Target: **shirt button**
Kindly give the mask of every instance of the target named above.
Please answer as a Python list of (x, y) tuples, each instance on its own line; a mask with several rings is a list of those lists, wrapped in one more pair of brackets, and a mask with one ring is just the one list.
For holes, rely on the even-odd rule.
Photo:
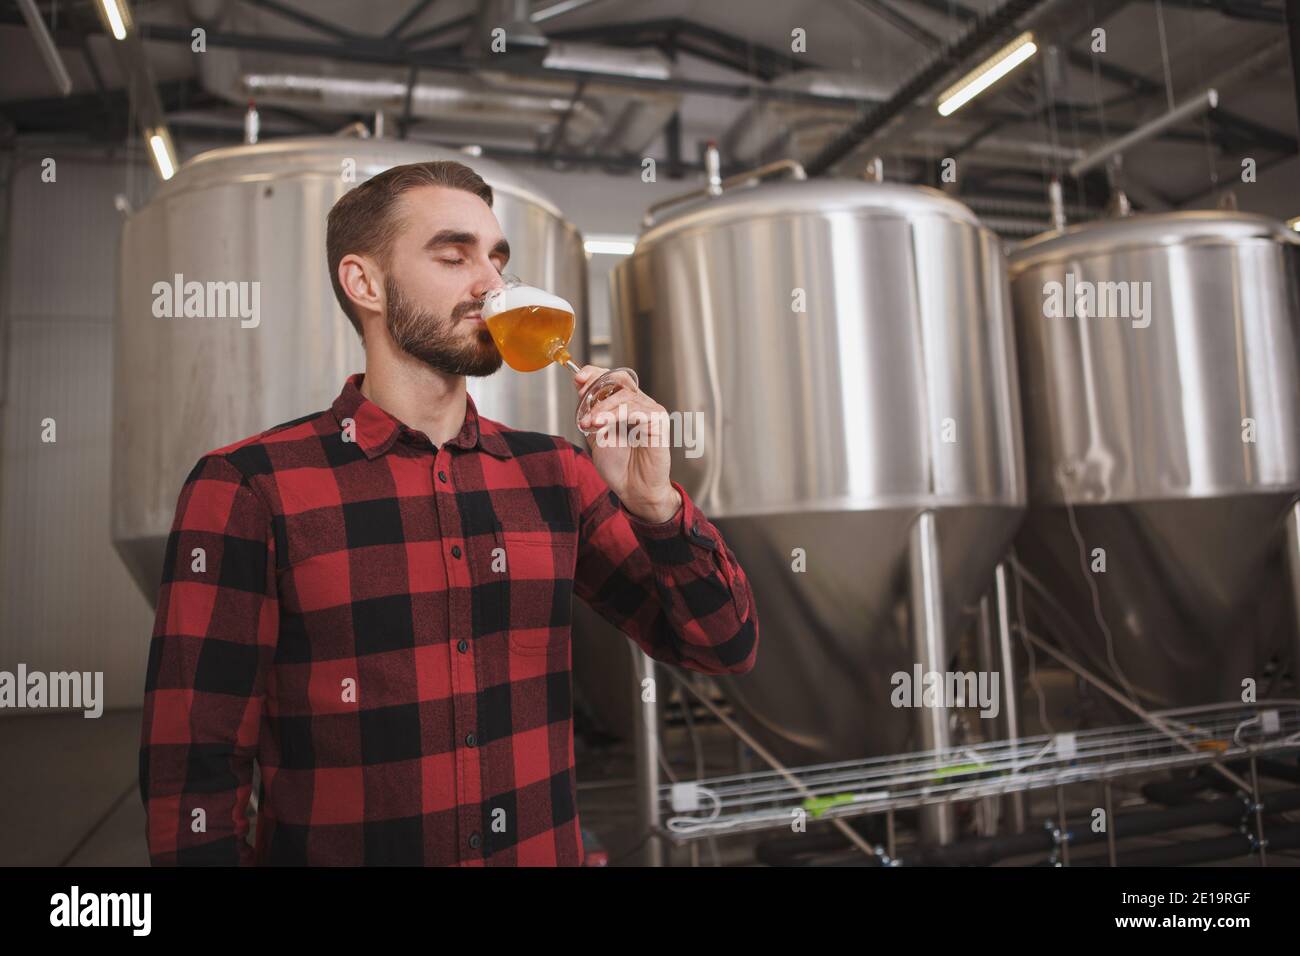
[(459, 639), (457, 646), (459, 652), (463, 653), (467, 652), (468, 648), (468, 642), (464, 639)]
[(458, 545), (453, 545), (451, 552), (454, 558), (461, 558), (461, 550)]
[(445, 484), (448, 480), (444, 471), (438, 471), (438, 477), (441, 482)]
[(476, 745), (476, 737), (474, 733), (470, 733), (466, 735), (465, 741), (468, 746), (473, 747)]
[(471, 848), (478, 849), (482, 843), (479, 833), (475, 832), (469, 836), (469, 844)]
[(693, 522), (690, 530), (692, 535), (699, 535), (698, 527), (698, 522)]

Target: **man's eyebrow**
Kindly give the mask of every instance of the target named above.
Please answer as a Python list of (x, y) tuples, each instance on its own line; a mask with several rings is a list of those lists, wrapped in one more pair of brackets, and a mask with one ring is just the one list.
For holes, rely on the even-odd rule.
[[(452, 229), (443, 229), (434, 234), (426, 243), (424, 247), (426, 251), (431, 251), (436, 248), (447, 245), (454, 245), (477, 246), (479, 237), (475, 233)], [(510, 256), (510, 247), (508, 241), (502, 238), (493, 246), (491, 254), (499, 254), (508, 260)]]

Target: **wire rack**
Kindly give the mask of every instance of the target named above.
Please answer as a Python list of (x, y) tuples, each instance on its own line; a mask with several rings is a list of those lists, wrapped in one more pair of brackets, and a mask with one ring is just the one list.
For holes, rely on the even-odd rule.
[(661, 832), (675, 844), (722, 834), (786, 828), (802, 813), (807, 823), (974, 799), (1090, 781), (1102, 781), (1129, 775), (1300, 750), (1300, 700), (1171, 709), (1153, 714), (1166, 730), (1145, 723), (1024, 738), (845, 762), (709, 778), (659, 788)]

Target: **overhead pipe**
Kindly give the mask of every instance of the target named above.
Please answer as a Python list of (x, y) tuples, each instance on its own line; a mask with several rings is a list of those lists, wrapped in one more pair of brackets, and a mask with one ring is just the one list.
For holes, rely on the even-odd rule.
[(344, 112), (398, 110), (409, 96), (411, 116), (424, 118), (490, 119), (496, 117), (507, 118), (516, 125), (556, 123), (569, 110), (568, 126), (582, 139), (595, 134), (602, 127), (603, 117), (588, 104), (578, 101), (571, 105), (557, 97), (524, 93), (508, 93), (487, 88), (476, 90), (436, 83), (417, 83), (413, 85), (395, 80), (291, 74), (246, 73), (242, 76), (240, 92), (257, 97), (258, 102), (301, 108), (333, 109)]
[(505, 56), (544, 56), (549, 40), (533, 23), (530, 12), (530, 0), (479, 0), (478, 9), (474, 15), (474, 25), (464, 42), (463, 50), (466, 57), (472, 59), (488, 59), (492, 57), (493, 31), (503, 30), (505, 42)]
[[(351, 75), (337, 75), (329, 61), (347, 58), (355, 50), (332, 48), (317, 55), (315, 62), (298, 59), (288, 71), (255, 53), (233, 53), (214, 30), (209, 30), (210, 52), (200, 60), (200, 78), (205, 89), (241, 105), (254, 98), (261, 105), (358, 113), (402, 115), (404, 125), (412, 119), (452, 120), (468, 136), (524, 137), (532, 143), (538, 134), (563, 129), (565, 142), (551, 144), (566, 151), (642, 153), (680, 103), (680, 94), (664, 88), (622, 89), (619, 79), (668, 83), (675, 76), (672, 61), (658, 49), (630, 50), (583, 42), (549, 42), (529, 20), (528, 0), (494, 0), (477, 4), (483, 42), (494, 27), (505, 28), (508, 50), (520, 44), (545, 53), (540, 64), (532, 57), (491, 56), (476, 60), (464, 55), (460, 77), (430, 77), (423, 57), (402, 58), (402, 71), (357, 70)], [(258, 37), (256, 42), (232, 44), (246, 51), (279, 51), (283, 40)], [(510, 73), (521, 65), (532, 73), (527, 80), (512, 83)], [(569, 76), (574, 72), (583, 74), (577, 95)], [(536, 45), (520, 41), (526, 33), (536, 34)], [(473, 75), (476, 68), (492, 69), (482, 76)], [(150, 24), (148, 38), (158, 38)]]
[(1190, 100), (1096, 150), (1070, 166), (1069, 173), (1077, 177), (1101, 165), (1113, 156), (1121, 154), (1133, 146), (1152, 138), (1167, 129), (1218, 106), (1219, 96), (1216, 89), (1210, 88)]
[[(1262, 48), (1256, 53), (1205, 81), (1207, 88), (1213, 88), (1221, 95), (1228, 91), (1248, 87), (1264, 74), (1286, 65), (1288, 58), (1288, 39), (1283, 38)], [(1205, 197), (1218, 191), (1220, 186), (1216, 184), (1193, 196), (1180, 198), (1179, 203), (1184, 208), (1193, 208), (1199, 205)], [(1137, 195), (1131, 180), (1127, 187), (1143, 205), (1149, 208), (1158, 207), (1149, 197)], [(1300, 71), (1300, 61), (1291, 56), (1291, 63)], [(1288, 0), (1296, 3), (1300, 10), (1300, 0)], [(1298, 47), (1296, 56), (1300, 56), (1300, 47)], [(1300, 22), (1299, 14), (1296, 22)]]
[(550, 6), (533, 11), (530, 15), (530, 20), (534, 23), (543, 22), (552, 18), (601, 2), (603, 0), (562, 0)]
[(253, 98), (261, 104), (307, 109), (373, 113), (380, 110), (409, 119), (451, 120), (469, 127), (468, 134), (500, 135), (502, 128), (533, 141), (536, 133), (564, 127), (567, 151), (642, 153), (680, 103), (680, 95), (662, 90), (628, 91), (611, 82), (624, 77), (672, 77), (672, 63), (656, 51), (625, 51), (588, 44), (551, 44), (545, 64), (557, 63), (562, 72), (575, 63), (591, 71), (582, 98), (575, 98), (570, 81), (544, 70), (520, 89), (503, 85), (506, 81), (492, 77), (467, 76), (417, 80), (415, 74), (333, 76), (323, 62), (294, 67), (294, 72), (260, 70), (240, 54), (214, 49), (200, 62), (200, 77), (205, 89), (241, 105)]
[[(1066, 162), (1071, 162), (1082, 158), (1085, 154), (1081, 148), (1006, 136), (989, 135), (979, 137), (977, 143), (962, 150), (961, 155), (965, 156), (981, 152), (989, 156), (1007, 155)], [(932, 129), (919, 132), (914, 139), (920, 144), (932, 144), (939, 147), (963, 147), (970, 138), (967, 133), (945, 126), (939, 126)]]
[(54, 79), (56, 87), (61, 95), (66, 97), (71, 93), (73, 84), (62, 58), (48, 30), (40, 16), (33, 0), (18, 0), (18, 6), (32, 33), (39, 51)]
[[(765, 87), (772, 92), (812, 94), (837, 98), (845, 102), (830, 101), (822, 106), (780, 99), (749, 103), (722, 136), (722, 147), (727, 154), (744, 162), (759, 162), (769, 154), (770, 142), (761, 142), (764, 131), (770, 124), (767, 114), (776, 113), (776, 122), (784, 125), (806, 124), (819, 119), (840, 129), (850, 117), (856, 117), (867, 104), (883, 102), (890, 90), (879, 82), (866, 80), (856, 75), (823, 69), (809, 69), (777, 77)], [(789, 124), (783, 118), (788, 111), (794, 117)]]
[[(817, 105), (844, 105), (861, 108), (864, 102), (859, 98), (784, 91), (757, 84), (688, 79), (674, 75), (668, 79), (584, 69), (543, 66), (500, 58), (491, 67), (493, 72), (535, 80), (587, 81), (624, 89), (677, 94), (693, 93), (743, 100), (779, 100)], [(208, 32), (207, 43), (210, 51), (217, 48), (321, 58), (330, 61), (362, 63), (463, 75), (479, 65), (461, 56), (445, 54), (439, 51), (415, 51), (396, 53), (378, 47), (336, 44), (287, 37), (269, 36), (218, 30)], [(151, 22), (146, 26), (149, 41), (190, 45), (192, 41), (189, 27)], [(618, 53), (625, 57), (642, 55), (646, 52), (619, 49)]]
[(589, 75), (584, 79), (590, 84), (606, 76), (631, 77), (668, 82), (674, 75), (672, 61), (658, 50), (642, 50), (600, 46), (587, 43), (554, 41), (549, 44), (542, 66), (548, 70), (565, 70), (580, 71)]

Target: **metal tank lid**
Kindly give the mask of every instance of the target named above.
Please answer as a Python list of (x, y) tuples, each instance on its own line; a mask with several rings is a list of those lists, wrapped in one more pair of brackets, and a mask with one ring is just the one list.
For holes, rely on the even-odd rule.
[(356, 161), (358, 182), (395, 165), (434, 160), (454, 160), (470, 166), (497, 192), (504, 192), (541, 207), (559, 218), (564, 218), (559, 209), (532, 184), (508, 168), (494, 161), (445, 147), (380, 138), (365, 139), (337, 136), (292, 137), (214, 149), (202, 153), (185, 162), (173, 177), (159, 187), (156, 197), (224, 182), (268, 180), (295, 174), (314, 173), (332, 176), (339, 175), (342, 161), (349, 158)]
[(1280, 221), (1264, 215), (1230, 210), (1190, 210), (1165, 213), (1143, 214), (1093, 221), (1069, 227), (1062, 231), (1050, 231), (1028, 239), (1012, 248), (1008, 255), (1009, 267), (1022, 269), (1045, 260), (1125, 248), (1177, 245), (1207, 241), (1232, 242), (1254, 239), (1300, 244), (1300, 235)]
[(667, 211), (663, 219), (642, 233), (637, 242), (638, 252), (649, 245), (690, 229), (719, 226), (770, 215), (806, 215), (827, 212), (857, 212), (879, 210), (908, 220), (930, 216), (984, 228), (975, 213), (962, 203), (933, 188), (895, 183), (848, 179), (819, 179), (768, 181), (753, 186), (733, 188), (713, 197), (703, 197)]

